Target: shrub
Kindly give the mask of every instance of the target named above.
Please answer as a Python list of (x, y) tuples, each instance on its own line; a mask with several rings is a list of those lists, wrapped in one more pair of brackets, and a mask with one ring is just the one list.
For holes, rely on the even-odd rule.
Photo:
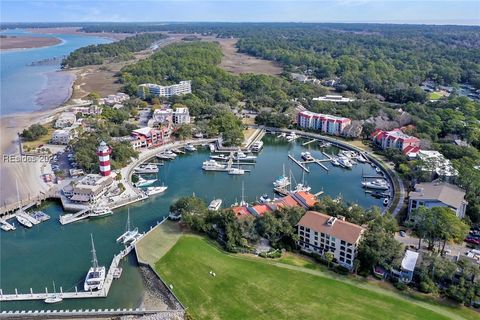
[(341, 265), (336, 265), (333, 269), (334, 272), (344, 275), (348, 275), (350, 272), (351, 271), (347, 268)]
[(405, 283), (404, 285), (404, 283), (400, 281), (398, 281), (394, 282), (395, 289), (396, 288), (401, 291), (404, 291), (407, 287)]

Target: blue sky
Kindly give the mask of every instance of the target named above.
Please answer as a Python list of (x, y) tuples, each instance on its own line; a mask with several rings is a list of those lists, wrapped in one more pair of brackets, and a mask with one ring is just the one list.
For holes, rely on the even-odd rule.
[(0, 0), (0, 17), (3, 22), (39, 22), (116, 21), (120, 22), (137, 21), (285, 21), (312, 22), (376, 22), (480, 25), (480, 1), (476, 0), (323, 0), (296, 1), (284, 0), (271, 1), (231, 0), (202, 1), (182, 0), (158, 1), (130, 0), (89, 0), (85, 1), (69, 0), (38, 0), (34, 1), (14, 0)]

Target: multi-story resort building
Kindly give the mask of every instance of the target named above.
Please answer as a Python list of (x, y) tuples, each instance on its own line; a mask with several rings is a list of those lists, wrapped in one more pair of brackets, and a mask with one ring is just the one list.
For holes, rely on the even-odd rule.
[(71, 201), (79, 203), (95, 203), (106, 193), (113, 182), (112, 176), (104, 176), (97, 174), (89, 174), (84, 177), (77, 182), (73, 187), (70, 185), (64, 188), (64, 194), (71, 196), (70, 199)]
[(448, 183), (437, 181), (429, 183), (419, 183), (415, 185), (415, 190), (409, 193), (409, 197), (408, 214), (410, 215), (413, 210), (421, 206), (429, 208), (436, 207), (447, 207), (454, 211), (457, 217), (464, 218), (468, 202), (465, 199), (465, 191), (457, 186)]
[(383, 149), (387, 149), (392, 148), (397, 149), (401, 151), (406, 155), (420, 151), (420, 139), (406, 134), (400, 129), (398, 128), (390, 131), (380, 130), (374, 131), (371, 136), (374, 143)]
[(299, 238), (297, 244), (301, 250), (308, 252), (313, 252), (322, 255), (328, 252), (332, 252), (337, 263), (352, 270), (354, 264), (354, 260), (357, 254), (357, 249), (360, 241), (365, 229), (362, 227), (352, 223), (344, 221), (343, 217), (334, 217), (314, 211), (308, 211), (300, 220), (297, 225), (297, 229)]
[(177, 84), (168, 86), (163, 86), (155, 84), (142, 84), (138, 86), (137, 94), (140, 98), (145, 99), (148, 95), (159, 97), (170, 97), (176, 95), (181, 95), (191, 93), (191, 80), (181, 81)]
[(189, 108), (183, 107), (182, 108), (178, 108), (173, 111), (173, 123), (177, 125), (185, 124), (189, 124), (190, 122)]
[(58, 129), (54, 131), (52, 136), (51, 143), (54, 144), (66, 145), (67, 144), (72, 140), (73, 136), (71, 128), (67, 128), (65, 129)]
[(149, 127), (155, 127), (159, 125), (166, 125), (175, 124), (173, 125), (190, 124), (191, 120), (188, 107), (183, 107), (181, 108), (172, 109), (168, 108), (158, 109), (153, 112), (152, 118), (148, 122)]
[(109, 95), (105, 98), (103, 98), (99, 99), (98, 104), (103, 105), (110, 105), (112, 106), (116, 104), (119, 104), (129, 99), (130, 98), (128, 94), (122, 93), (120, 92), (115, 94)]
[(133, 130), (131, 136), (131, 143), (132, 147), (136, 150), (140, 148), (146, 148), (161, 145), (170, 135), (170, 129), (166, 128), (154, 129), (150, 127), (144, 127), (139, 129)]
[(298, 113), (297, 120), (298, 125), (302, 128), (317, 130), (321, 132), (333, 135), (338, 135), (342, 134), (344, 130), (347, 126), (351, 124), (351, 119), (347, 118), (324, 114), (315, 113), (310, 111), (302, 111)]

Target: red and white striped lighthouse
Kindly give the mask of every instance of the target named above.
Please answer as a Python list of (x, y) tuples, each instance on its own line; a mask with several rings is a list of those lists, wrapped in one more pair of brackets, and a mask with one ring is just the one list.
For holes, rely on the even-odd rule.
[(108, 146), (107, 145), (104, 141), (102, 141), (97, 149), (96, 155), (97, 154), (99, 158), (99, 164), (100, 174), (103, 176), (109, 176), (111, 172), (110, 161), (110, 155), (112, 152), (112, 148)]

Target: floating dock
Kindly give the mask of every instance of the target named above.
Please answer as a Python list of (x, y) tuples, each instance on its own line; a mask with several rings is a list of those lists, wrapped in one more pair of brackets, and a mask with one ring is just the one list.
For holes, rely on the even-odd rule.
[(288, 154), (288, 157), (299, 166), (305, 171), (308, 173), (310, 173), (309, 169), (306, 167), (299, 161), (292, 156), (293, 155)]
[(305, 146), (314, 142), (319, 141), (317, 139), (313, 139), (313, 140), (308, 141), (302, 144), (302, 146)]

